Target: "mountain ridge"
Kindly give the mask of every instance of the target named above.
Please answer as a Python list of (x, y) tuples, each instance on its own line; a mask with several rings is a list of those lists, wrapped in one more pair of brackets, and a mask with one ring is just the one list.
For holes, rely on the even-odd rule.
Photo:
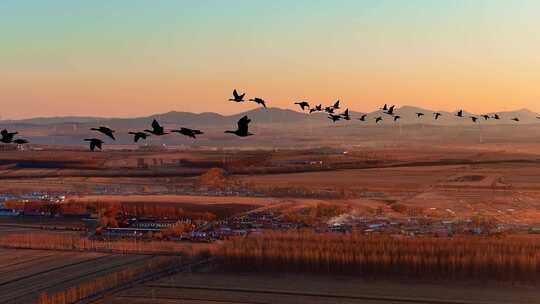
[[(201, 125), (220, 126), (233, 124), (245, 114), (253, 121), (262, 124), (284, 124), (288, 125), (299, 124), (332, 124), (325, 113), (317, 112), (312, 114), (295, 110), (273, 107), (271, 108), (258, 108), (234, 114), (226, 115), (213, 112), (205, 112), (197, 113), (181, 111), (172, 111), (144, 116), (123, 118), (82, 116), (68, 116), (40, 117), (16, 120), (0, 120), (0, 126), (30, 126), (93, 125), (97, 124), (120, 128), (140, 128), (149, 124), (153, 119), (157, 119), (160, 123), (167, 124), (182, 125), (194, 127)], [(442, 111), (435, 111), (411, 105), (405, 105), (396, 109), (396, 114), (400, 116), (399, 124), (459, 124), (471, 123), (470, 119), (460, 119), (455, 116), (456, 112)], [(515, 117), (519, 118), (521, 123), (540, 123), (540, 114), (524, 108), (516, 110), (496, 112), (501, 116), (501, 120), (490, 119), (486, 121), (480, 115), (464, 111), (465, 118), (472, 116), (478, 116), (480, 123), (497, 124), (507, 124), (516, 123), (510, 120)], [(373, 124), (375, 117), (382, 116), (385, 123), (394, 120), (381, 110), (366, 112), (350, 111), (351, 119), (355, 120), (364, 114), (369, 115), (366, 123)], [(437, 120), (433, 120), (433, 113), (438, 112), (443, 115)], [(416, 117), (416, 112), (421, 112), (426, 115), (420, 119)], [(343, 107), (336, 112), (341, 113), (346, 109)], [(487, 112), (488, 115), (493, 116), (494, 112)]]

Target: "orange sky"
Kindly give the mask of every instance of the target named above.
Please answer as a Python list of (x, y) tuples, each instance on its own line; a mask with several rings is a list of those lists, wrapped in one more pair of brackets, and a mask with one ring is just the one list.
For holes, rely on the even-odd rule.
[(206, 1), (201, 4), (183, 4), (168, 2), (150, 6), (144, 1), (93, 4), (62, 1), (47, 6), (36, 1), (32, 5), (9, 2), (0, 4), (0, 10), (7, 14), (0, 22), (0, 36), (5, 47), (0, 48), (0, 98), (2, 118), (22, 118), (40, 116), (89, 115), (126, 117), (147, 115), (174, 110), (179, 111), (235, 113), (254, 108), (254, 104), (234, 104), (227, 101), (233, 88), (264, 98), (270, 106), (292, 108), (295, 101), (305, 99), (314, 103), (329, 104), (338, 99), (355, 111), (370, 111), (385, 103), (416, 105), (432, 109), (451, 110), (462, 108), (478, 113), (526, 108), (540, 112), (540, 35), (537, 35), (539, 2), (523, 1), (514, 6), (504, 1), (454, 1), (447, 3), (417, 0), (404, 2), (386, 1), (300, 1), (296, 2), (278, 1), (271, 3), (239, 0), (227, 5), (219, 1)]

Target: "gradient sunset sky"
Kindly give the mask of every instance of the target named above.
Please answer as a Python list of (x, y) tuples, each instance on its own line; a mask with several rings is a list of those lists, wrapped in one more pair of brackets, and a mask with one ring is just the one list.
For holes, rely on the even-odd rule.
[(540, 1), (471, 0), (453, 1), (414, 0), (330, 1), (299, 0), (293, 1), (138, 1), (102, 0), (84, 1), (44, 1), (2, 0), (0, 4), (0, 111), (2, 118), (18, 118), (72, 115), (120, 117), (142, 116), (174, 110), (179, 111), (234, 113), (258, 107), (254, 103), (237, 104), (227, 101), (233, 88), (264, 98), (272, 106), (292, 109), (294, 100), (306, 99), (310, 102), (328, 104), (339, 98), (354, 111), (371, 111), (385, 103), (414, 105), (443, 110), (462, 108), (475, 112), (511, 110), (522, 108), (540, 111)]

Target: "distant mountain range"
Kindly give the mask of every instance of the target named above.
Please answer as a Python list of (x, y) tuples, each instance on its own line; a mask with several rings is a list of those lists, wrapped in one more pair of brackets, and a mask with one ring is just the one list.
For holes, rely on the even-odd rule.
[[(197, 113), (172, 111), (165, 113), (133, 118), (113, 118), (78, 116), (52, 117), (44, 117), (16, 120), (0, 120), (0, 125), (51, 125), (74, 124), (100, 124), (123, 128), (139, 128), (147, 125), (155, 118), (165, 124), (177, 124), (189, 126), (220, 125), (228, 125), (234, 122), (244, 115), (248, 115), (254, 122), (268, 124), (291, 124), (304, 123), (308, 120), (332, 124), (325, 113), (313, 113), (301, 112), (288, 109), (274, 108), (258, 108), (253, 110), (232, 115), (223, 115), (211, 112)], [(455, 112), (435, 111), (413, 106), (404, 106), (396, 109), (396, 114), (401, 116), (400, 124), (462, 124), (471, 122), (470, 119), (457, 118)], [(478, 116), (481, 123), (498, 124), (515, 124), (511, 119), (516, 117), (520, 119), (520, 123), (540, 123), (540, 114), (527, 109), (515, 110), (517, 111), (497, 112), (502, 120), (489, 119), (485, 122), (481, 115), (486, 114), (493, 116), (493, 112), (476, 114), (465, 112), (466, 118), (470, 116)], [(368, 122), (373, 123), (375, 117), (382, 116), (387, 123), (391, 121), (391, 117), (385, 114), (380, 110), (367, 113), (349, 111), (353, 120), (366, 113), (368, 117)], [(442, 114), (438, 121), (433, 119), (433, 112), (438, 112)], [(415, 115), (419, 112), (427, 114), (419, 120)]]
[[(485, 142), (527, 142), (534, 138), (540, 138), (540, 114), (525, 109), (498, 113), (500, 120), (485, 120), (477, 113), (478, 123), (473, 123), (469, 117), (472, 113), (465, 113), (465, 118), (457, 118), (454, 112), (439, 111), (442, 115), (438, 120), (434, 120), (433, 115), (434, 111), (412, 106), (402, 106), (395, 111), (402, 118), (396, 123), (393, 118), (380, 110), (368, 113), (366, 122), (357, 120), (363, 113), (350, 111), (351, 120), (334, 122), (328, 119), (326, 113), (310, 113), (278, 108), (260, 108), (232, 115), (224, 115), (213, 113), (170, 112), (143, 117), (127, 118), (77, 117), (76, 116), (35, 118), (19, 120), (0, 120), (0, 129), (6, 128), (10, 130), (18, 131), (20, 136), (38, 144), (58, 144), (81, 145), (85, 144), (81, 139), (91, 137), (102, 137), (89, 128), (104, 125), (116, 129), (117, 141), (113, 142), (107, 140), (106, 144), (132, 144), (132, 137), (126, 132), (148, 129), (153, 119), (157, 119), (167, 130), (180, 127), (202, 129), (206, 133), (195, 141), (176, 134), (160, 137), (152, 136), (140, 145), (148, 144), (153, 145), (161, 144), (199, 146), (236, 146), (249, 145), (257, 147), (272, 146), (318, 145), (322, 142), (336, 144), (364, 144), (369, 141), (385, 141), (394, 142), (402, 140), (440, 141), (449, 140), (466, 143)], [(250, 128), (257, 136), (246, 138), (238, 138), (229, 134), (223, 134), (224, 130), (236, 128), (236, 123), (244, 114), (253, 119)], [(376, 125), (374, 119), (380, 115), (384, 121)], [(425, 116), (417, 119), (416, 112), (423, 112)], [(511, 121), (515, 117), (520, 118), (519, 122)], [(491, 116), (495, 113), (485, 113)]]

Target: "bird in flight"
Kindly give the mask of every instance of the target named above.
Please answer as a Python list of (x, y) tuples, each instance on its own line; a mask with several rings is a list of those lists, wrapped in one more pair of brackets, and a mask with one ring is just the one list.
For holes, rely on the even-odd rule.
[(328, 118), (332, 120), (335, 124), (336, 121), (339, 121), (342, 117), (341, 115), (329, 114)]
[(376, 117), (375, 120), (375, 122), (378, 123), (383, 120), (383, 118), (379, 116), (380, 117)]
[(420, 118), (425, 115), (425, 114), (421, 112), (417, 112), (416, 114), (418, 119), (419, 118)]
[(10, 143), (12, 142), (15, 135), (19, 133), (17, 132), (8, 132), (8, 130), (6, 129), (2, 129), (4, 130), (0, 131), (0, 135), (3, 137), (0, 140), (0, 142), (5, 143)]
[(485, 114), (481, 116), (486, 120), (487, 120), (491, 117), (489, 115)]
[(241, 137), (245, 137), (249, 136), (254, 135), (248, 131), (248, 126), (251, 121), (247, 116), (244, 116), (238, 121), (237, 126), (238, 124), (238, 129), (234, 131), (228, 130), (227, 130), (223, 133), (231, 133)]
[(29, 143), (28, 140), (24, 139), (16, 139), (12, 142), (18, 145), (21, 145)]
[(367, 115), (365, 114), (364, 114), (359, 118), (357, 119), (361, 121), (366, 121), (366, 119)]
[(391, 105), (393, 106), (389, 107), (385, 113), (392, 116), (393, 114), (394, 116), (394, 113), (395, 105)]
[(456, 115), (458, 117), (464, 117), (463, 112), (463, 110), (459, 110)]
[(395, 115), (394, 118), (394, 122), (398, 122), (396, 121), (398, 120), (402, 117), (398, 115)]
[(312, 114), (310, 113), (322, 111), (322, 105), (320, 104), (316, 106), (315, 107), (310, 109), (309, 113)]
[(519, 118), (516, 117), (511, 120), (518, 122), (520, 121)]
[(386, 111), (388, 110), (388, 106), (386, 103), (383, 107), (382, 109), (381, 107), (381, 110)]
[(244, 93), (240, 95), (238, 93), (236, 89), (234, 89), (233, 92), (233, 98), (229, 99), (229, 101), (240, 102), (244, 102), (244, 99), (243, 99), (245, 95), (245, 93)]
[(469, 117), (471, 118), (472, 122), (476, 123), (478, 119), (477, 117), (473, 116)]
[(254, 97), (256, 98), (250, 99), (248, 100), (251, 101), (252, 101), (263, 106), (265, 108), (267, 108), (265, 102), (262, 98)]
[(350, 120), (350, 117), (348, 108), (344, 111), (345, 112), (341, 114), (341, 117), (346, 120)]
[(164, 128), (154, 119), (151, 125), (152, 126), (152, 130), (148, 129), (146, 129), (143, 131), (159, 136), (161, 136), (169, 133), (165, 132), (164, 133)]
[(301, 108), (303, 112), (307, 107), (309, 110), (310, 106), (309, 103), (305, 101), (300, 101), (302, 102), (295, 102), (295, 104), (299, 105)]
[(338, 100), (334, 103), (333, 108), (336, 109), (340, 109), (339, 104), (340, 104), (340, 100)]
[(142, 132), (128, 132), (129, 134), (134, 135), (134, 142), (136, 143), (141, 139), (145, 140), (148, 136), (150, 136), (149, 134)]
[(90, 145), (90, 149), (92, 152), (97, 148), (101, 150), (102, 148), (102, 144), (105, 143), (101, 140), (96, 138), (92, 138), (88, 139), (84, 139), (84, 141), (88, 141)]
[(181, 134), (195, 139), (197, 134), (198, 135), (203, 134), (203, 132), (199, 130), (194, 129), (184, 128), (182, 127), (181, 129), (177, 130), (171, 130), (171, 132), (173, 132)]
[(498, 114), (494, 114), (492, 118), (498, 120), (500, 119), (500, 116)]
[(113, 134), (115, 131), (107, 127), (101, 126), (98, 128), (91, 128), (91, 130), (99, 132), (109, 137), (114, 140), (115, 140), (114, 134)]
[(439, 119), (440, 116), (442, 116), (442, 114), (438, 112), (436, 112), (432, 115), (434, 115), (434, 119), (436, 120)]
[(329, 113), (330, 114), (334, 113), (335, 108), (328, 106), (330, 107), (325, 107), (325, 112)]

